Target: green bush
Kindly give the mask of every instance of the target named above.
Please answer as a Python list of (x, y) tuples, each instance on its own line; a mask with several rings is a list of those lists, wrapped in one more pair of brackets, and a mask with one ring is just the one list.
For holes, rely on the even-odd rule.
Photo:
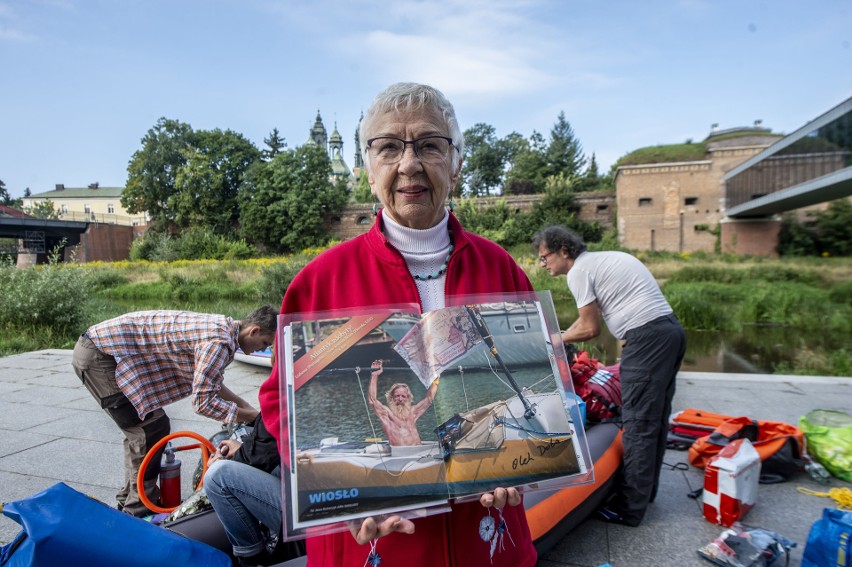
[(286, 262), (279, 262), (266, 266), (261, 269), (261, 278), (257, 284), (257, 288), (260, 296), (260, 300), (264, 302), (269, 302), (277, 305), (282, 301), (284, 294), (293, 279), (298, 273), (309, 261), (313, 259), (313, 256), (304, 254), (298, 254), (291, 257)]
[(257, 256), (258, 251), (244, 240), (233, 240), (217, 234), (208, 229), (193, 228), (176, 235), (149, 232), (134, 241), (131, 246), (130, 255), (131, 260), (146, 260), (154, 262), (165, 262), (179, 260), (213, 259), (220, 260), (245, 259)]
[(117, 269), (109, 267), (99, 267), (88, 271), (86, 281), (92, 290), (98, 291), (118, 286), (128, 282), (128, 276)]
[(745, 269), (726, 267), (704, 266), (686, 266), (676, 271), (670, 276), (669, 281), (678, 283), (689, 282), (713, 282), (731, 284), (766, 282), (795, 282), (813, 286), (822, 286), (826, 285), (825, 279), (815, 271), (776, 265), (774, 266), (752, 266)]
[(729, 268), (719, 268), (711, 266), (686, 266), (674, 272), (668, 279), (668, 283), (712, 282), (725, 284), (740, 283), (743, 279), (743, 274), (742, 270)]
[(183, 232), (176, 239), (176, 247), (180, 259), (216, 259), (220, 260), (227, 259), (246, 259), (257, 255), (256, 249), (244, 240), (231, 240), (208, 229), (200, 229), (194, 228)]
[(4, 290), (0, 296), (0, 327), (10, 328), (17, 327), (27, 327), (50, 328), (59, 334), (78, 330), (84, 318), (89, 297), (89, 289), (87, 285), (87, 273), (75, 266), (64, 266), (54, 259), (49, 264), (27, 268), (18, 268), (9, 263), (0, 264), (0, 289)]
[(829, 298), (831, 302), (843, 305), (852, 305), (852, 281), (850, 281), (833, 285), (829, 292)]
[(129, 255), (130, 261), (139, 261), (144, 260), (151, 261), (157, 251), (158, 245), (158, 235), (150, 231), (140, 237), (135, 238), (131, 244)]
[(684, 327), (689, 329), (704, 330), (733, 330), (739, 328), (740, 322), (732, 314), (734, 307), (741, 302), (745, 294), (738, 286), (731, 286), (716, 282), (700, 282), (678, 283), (669, 280), (663, 287), (664, 295)]

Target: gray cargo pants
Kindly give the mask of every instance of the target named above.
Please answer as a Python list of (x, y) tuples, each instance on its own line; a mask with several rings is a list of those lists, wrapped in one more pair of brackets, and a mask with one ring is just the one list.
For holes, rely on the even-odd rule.
[(648, 504), (654, 500), (658, 488), (661, 468), (666, 449), (667, 428), (675, 389), (675, 380), (685, 353), (686, 339), (684, 331), (676, 317), (672, 314), (654, 320), (625, 334), (626, 342), (622, 352), (620, 372), (623, 407), (622, 412), (624, 457), (622, 477), (614, 506), (628, 525), (638, 525), (644, 517)]
[[(130, 401), (117, 387), (115, 379), (116, 363), (114, 358), (99, 351), (85, 333), (77, 340), (72, 357), (72, 366), (85, 387), (124, 433), (124, 485), (115, 497), (123, 511), (136, 516), (143, 516), (151, 513), (139, 498), (136, 479), (141, 464), (149, 448), (170, 433), (170, 420), (162, 409), (153, 410), (141, 420)], [(151, 502), (157, 504), (159, 497), (158, 479), (162, 449), (153, 458), (147, 468), (144, 480), (145, 493)]]

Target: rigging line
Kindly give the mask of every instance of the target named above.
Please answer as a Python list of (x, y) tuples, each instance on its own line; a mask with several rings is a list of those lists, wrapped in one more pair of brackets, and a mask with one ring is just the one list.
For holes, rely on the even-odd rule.
[(362, 396), (365, 406), (365, 410), (371, 430), (373, 439), (377, 438), (374, 425), (370, 416), (370, 408), (360, 380), (360, 366), (356, 366), (355, 369), (356, 377)]
[(541, 383), (551, 379), (554, 375), (552, 373), (537, 382), (536, 382), (527, 387), (527, 389), (532, 390)]
[(502, 418), (495, 418), (496, 422), (510, 428), (528, 433), (532, 433), (551, 437), (558, 436), (569, 436), (572, 434), (569, 432), (549, 432), (541, 431), (523, 427), (509, 422)]
[(470, 409), (464, 378), (464, 370), (462, 365), (458, 366), (459, 373), (461, 377), (461, 382), (465, 399), (466, 410), (468, 413)]
[(487, 364), (492, 373), (505, 387), (515, 393), (515, 391), (496, 371), (492, 365), (491, 361), (491, 357), (489, 357), (487, 353), (483, 353), (485, 360)]

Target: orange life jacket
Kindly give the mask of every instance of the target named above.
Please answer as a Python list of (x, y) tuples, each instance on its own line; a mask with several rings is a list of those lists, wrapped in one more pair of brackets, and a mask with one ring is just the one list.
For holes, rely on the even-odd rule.
[[(730, 442), (737, 439), (748, 438), (760, 456), (762, 461), (761, 482), (779, 482), (788, 479), (801, 469), (801, 457), (804, 451), (804, 434), (798, 427), (782, 422), (755, 420), (741, 415), (724, 420), (709, 434), (697, 439), (689, 449), (689, 460), (692, 465), (701, 468), (705, 467), (710, 458), (715, 455)], [(708, 420), (713, 418), (705, 415)]]

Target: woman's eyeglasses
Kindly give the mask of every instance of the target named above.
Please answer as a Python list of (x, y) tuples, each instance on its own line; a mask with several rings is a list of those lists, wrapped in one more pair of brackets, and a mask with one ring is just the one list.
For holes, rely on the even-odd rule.
[(443, 161), (448, 155), (450, 148), (454, 146), (451, 138), (442, 136), (429, 136), (413, 140), (404, 140), (393, 137), (378, 137), (367, 140), (367, 149), (371, 158), (376, 161), (387, 164), (392, 164), (400, 161), (405, 151), (405, 146), (411, 144), (414, 150), (415, 156), (423, 162), (435, 163)]

